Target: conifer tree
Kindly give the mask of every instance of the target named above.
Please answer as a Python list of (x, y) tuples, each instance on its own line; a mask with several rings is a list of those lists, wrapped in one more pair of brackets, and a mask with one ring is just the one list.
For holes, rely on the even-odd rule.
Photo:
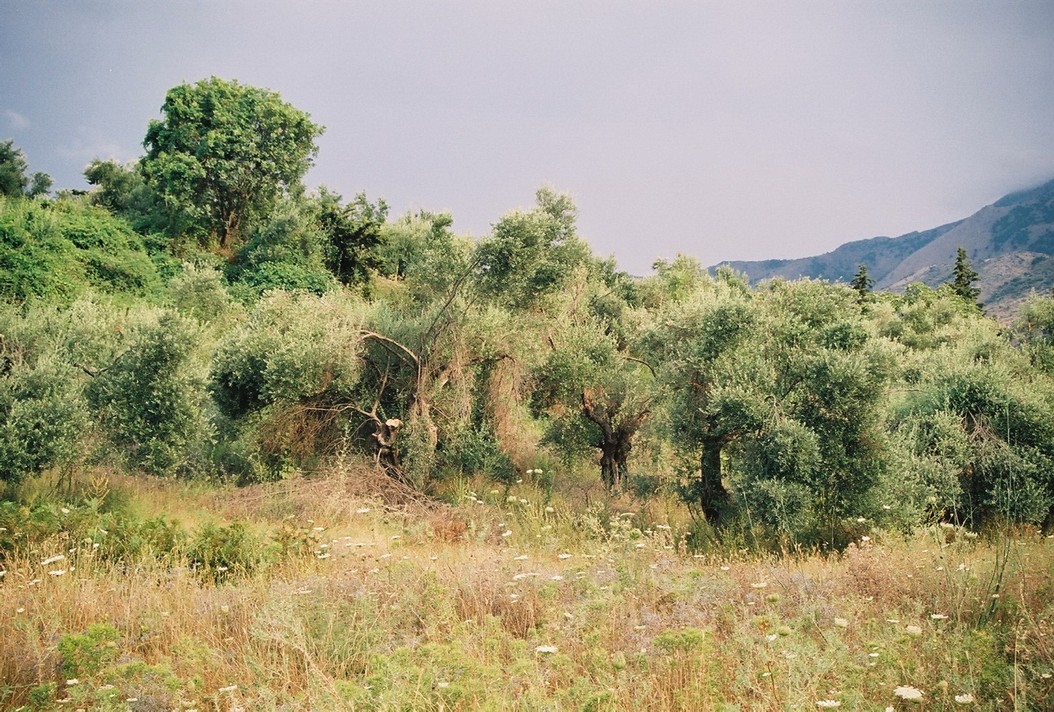
[(850, 284), (851, 287), (858, 292), (860, 302), (864, 301), (874, 285), (874, 280), (868, 273), (866, 265), (862, 263), (858, 267), (856, 274)]
[(965, 248), (960, 246), (958, 250), (955, 265), (953, 271), (953, 279), (951, 283), (954, 292), (965, 300), (980, 307), (982, 306), (977, 300), (981, 290), (975, 286), (975, 282), (979, 279), (979, 274), (972, 268)]

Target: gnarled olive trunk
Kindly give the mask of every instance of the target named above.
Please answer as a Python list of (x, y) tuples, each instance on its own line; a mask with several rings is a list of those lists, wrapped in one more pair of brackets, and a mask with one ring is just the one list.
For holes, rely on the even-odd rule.
[(712, 526), (718, 526), (727, 507), (729, 495), (722, 482), (722, 476), (721, 455), (723, 447), (728, 443), (726, 438), (709, 438), (702, 441), (703, 446), (700, 464), (700, 505), (707, 520)]
[[(601, 451), (601, 471), (602, 479), (608, 488), (617, 489), (622, 487), (624, 478), (628, 470), (628, 458), (632, 448), (632, 441), (637, 431), (650, 414), (646, 409), (632, 415), (618, 418), (617, 408), (597, 408), (587, 391), (582, 393), (582, 413), (588, 420), (596, 425), (600, 432), (600, 438), (597, 444)], [(621, 420), (619, 426), (613, 424)]]
[(604, 433), (604, 438), (601, 444), (601, 470), (602, 478), (606, 486), (612, 489), (618, 489), (622, 487), (624, 478), (628, 471), (628, 457), (632, 447), (632, 433), (626, 433), (621, 429)]

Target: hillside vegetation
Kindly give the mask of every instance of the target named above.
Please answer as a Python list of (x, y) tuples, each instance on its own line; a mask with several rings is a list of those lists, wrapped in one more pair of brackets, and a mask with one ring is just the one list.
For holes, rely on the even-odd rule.
[(452, 216), (421, 211), (393, 218), (383, 200), (303, 188), (321, 127), (272, 92), (214, 78), (171, 90), (134, 166), (93, 161), (88, 194), (33, 190), (19, 153), (0, 209), (0, 703), (13, 708), (199, 709), (627, 709), (881, 709), (913, 706), (1042, 709), (1054, 704), (1050, 530), (1054, 525), (1054, 299), (1033, 297), (1010, 328), (983, 314), (963, 249), (951, 284), (872, 292), (866, 271), (848, 284), (776, 278), (757, 288), (729, 268), (711, 275), (690, 257), (657, 262), (654, 276), (636, 280), (594, 255), (577, 233), (574, 201), (550, 187), (538, 190), (533, 208), (507, 213), (478, 241), (455, 233)]

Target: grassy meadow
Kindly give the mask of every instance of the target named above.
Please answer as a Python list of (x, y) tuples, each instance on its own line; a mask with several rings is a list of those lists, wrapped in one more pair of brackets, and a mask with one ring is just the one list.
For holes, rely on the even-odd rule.
[(796, 710), (833, 708), (869, 710), (1050, 709), (1054, 704), (1054, 542), (1032, 528), (975, 534), (940, 525), (904, 536), (860, 525), (860, 539), (840, 554), (797, 552), (763, 556), (746, 540), (693, 553), (684, 539), (692, 524), (676, 500), (608, 496), (598, 482), (545, 488), (528, 480), (500, 490), (490, 482), (452, 482), (437, 501), (398, 490), (363, 465), (347, 465), (320, 476), (241, 488), (98, 472), (70, 482), (43, 478), (22, 485), (19, 501), (0, 510), (0, 542), (6, 553), (0, 588), (0, 704), (9, 709), (161, 710), (355, 709)]

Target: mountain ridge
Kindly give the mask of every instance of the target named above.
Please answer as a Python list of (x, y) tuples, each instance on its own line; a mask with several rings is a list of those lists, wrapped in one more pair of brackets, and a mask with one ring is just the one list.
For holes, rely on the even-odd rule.
[(788, 279), (809, 278), (849, 282), (862, 264), (866, 266), (878, 289), (899, 292), (915, 281), (934, 286), (950, 280), (958, 248), (963, 246), (980, 278), (978, 284), (987, 313), (1004, 320), (1012, 318), (1033, 291), (1047, 292), (1054, 288), (1054, 183), (1053, 179), (1034, 187), (1010, 193), (965, 218), (926, 230), (907, 233), (896, 237), (880, 236), (847, 242), (830, 252), (804, 258), (751, 261), (727, 261), (714, 266), (728, 266), (745, 275), (753, 283), (779, 277)]

